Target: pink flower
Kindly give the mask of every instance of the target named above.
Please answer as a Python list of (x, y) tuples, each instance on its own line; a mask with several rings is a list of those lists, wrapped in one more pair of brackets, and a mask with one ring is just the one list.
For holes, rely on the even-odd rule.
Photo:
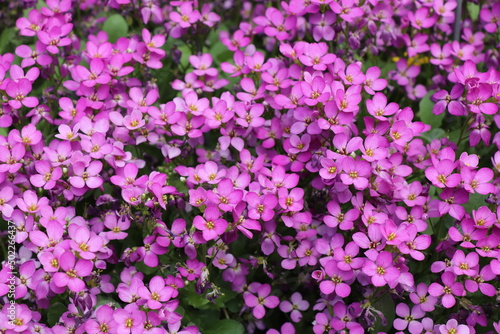
[(469, 253), (466, 257), (462, 250), (457, 250), (453, 256), (451, 261), (453, 268), (454, 273), (457, 275), (463, 275), (472, 276), (476, 275), (478, 271), (479, 257), (478, 253), (473, 252)]
[(245, 200), (248, 204), (248, 214), (249, 218), (254, 219), (261, 219), (264, 221), (269, 221), (273, 218), (275, 214), (274, 209), (278, 203), (276, 196), (269, 194), (261, 196), (253, 192), (248, 192), (246, 196), (245, 195)]
[(456, 319), (449, 319), (445, 325), (441, 325), (439, 326), (439, 330), (441, 334), (447, 334), (451, 332), (457, 334), (469, 334), (470, 330), (468, 326), (462, 324), (458, 325), (458, 323)]
[(371, 280), (374, 286), (383, 286), (394, 281), (399, 278), (400, 274), (399, 270), (393, 266), (393, 259), (391, 253), (385, 251), (381, 251), (378, 255), (375, 261), (366, 261), (362, 269), (364, 273), (371, 277)]
[(104, 241), (101, 237), (96, 235), (95, 232), (91, 232), (87, 227), (83, 226), (79, 226), (75, 228), (69, 228), (69, 235), (71, 238), (70, 243), (71, 249), (78, 253), (80, 257), (87, 260), (91, 260), (96, 257), (96, 253), (102, 249)]
[(425, 170), (425, 174), (427, 178), (431, 181), (434, 186), (441, 188), (451, 188), (455, 187), (460, 183), (461, 179), (460, 174), (452, 174), (454, 169), (456, 168), (456, 163), (448, 159), (444, 159), (438, 162), (437, 165), (429, 167)]
[(372, 115), (377, 119), (384, 120), (388, 119), (384, 116), (390, 116), (394, 114), (399, 110), (399, 106), (393, 102), (387, 104), (387, 97), (382, 93), (375, 93), (372, 100), (367, 100), (366, 105), (368, 112)]
[[(7, 332), (16, 333), (20, 333), (27, 332), (30, 324), (33, 324), (32, 318), (33, 314), (27, 305), (19, 303), (9, 304), (13, 306), (10, 308), (7, 306), (3, 306), (2, 310), (2, 314), (6, 316), (9, 311), (9, 321), (2, 321), (2, 326), (7, 329)], [(10, 316), (11, 314), (15, 316), (13, 320)]]
[(171, 287), (166, 287), (164, 278), (160, 276), (155, 276), (150, 280), (149, 285), (149, 289), (145, 286), (141, 286), (138, 291), (138, 295), (143, 299), (147, 300), (147, 307), (151, 309), (156, 310), (162, 307), (163, 303), (169, 300), (172, 295), (172, 291)]
[(328, 51), (328, 47), (326, 43), (322, 42), (323, 43), (312, 43), (308, 45), (307, 50), (304, 55), (298, 56), (301, 63), (307, 66), (312, 66), (314, 70), (322, 71), (326, 69), (326, 65), (332, 64), (335, 61), (336, 57), (334, 54), (327, 53)]
[(290, 296), (290, 301), (286, 300), (280, 303), (280, 311), (287, 313), (291, 312), (290, 316), (293, 322), (298, 322), (302, 319), (302, 315), (300, 311), (306, 311), (309, 307), (309, 303), (303, 299), (301, 294), (299, 292), (295, 292)]
[(103, 179), (99, 175), (101, 171), (103, 166), (102, 162), (98, 161), (93, 161), (87, 166), (83, 161), (78, 161), (73, 165), (73, 169), (74, 175), (69, 178), (69, 182), (76, 188), (82, 188), (86, 186), (92, 189), (100, 187), (103, 183)]
[(196, 216), (193, 221), (193, 225), (199, 230), (203, 231), (203, 238), (207, 241), (215, 239), (223, 233), (224, 233), (228, 225), (227, 221), (221, 218), (220, 212), (217, 206), (209, 206), (205, 210), (203, 216)]
[(15, 199), (13, 200), (14, 196), (14, 192), (12, 187), (6, 186), (0, 190), (0, 210), (3, 215), (8, 218), (12, 215), (13, 211), (13, 204), (15, 207)]
[(446, 308), (450, 308), (455, 305), (456, 301), (454, 296), (462, 297), (465, 293), (462, 283), (456, 282), (456, 275), (449, 271), (442, 274), (441, 278), (443, 285), (436, 283), (431, 283), (429, 287), (429, 294), (436, 297), (443, 295), (442, 300), (442, 305)]
[(473, 171), (467, 167), (461, 168), (461, 177), (464, 184), (464, 189), (471, 193), (476, 192), (483, 195), (495, 192), (495, 186), (489, 183), (493, 178), (493, 171), (489, 168), (482, 168), (477, 171)]
[(231, 211), (243, 198), (243, 191), (238, 189), (235, 190), (231, 179), (226, 178), (219, 182), (218, 186), (214, 191), (210, 190), (206, 194), (208, 199), (220, 209), (225, 212)]
[(288, 192), (286, 188), (282, 188), (278, 190), (278, 201), (281, 207), (286, 210), (294, 212), (299, 211), (303, 209), (304, 201), (303, 197), (304, 195), (304, 190), (301, 188), (295, 188)]
[(467, 99), (469, 102), (468, 106), (471, 112), (478, 114), (481, 113), (485, 114), (490, 115), (496, 114), (498, 110), (498, 106), (494, 103), (490, 102), (486, 102), (492, 95), (493, 92), (490, 84), (480, 84), (480, 85), (469, 90), (467, 94)]
[(48, 206), (49, 202), (48, 198), (44, 197), (38, 199), (38, 198), (35, 192), (31, 190), (28, 190), (23, 193), (23, 198), (17, 198), (16, 203), (19, 208), (20, 209), (25, 212), (31, 213), (35, 213)]
[(20, 109), (23, 105), (27, 107), (32, 108), (37, 106), (39, 102), (36, 97), (26, 97), (31, 92), (32, 88), (32, 83), (27, 79), (23, 78), (18, 80), (18, 82), (11, 80), (7, 83), (6, 91), (7, 95), (14, 99), (7, 101), (11, 107), (15, 109)]
[(344, 282), (352, 279), (354, 274), (352, 270), (345, 271), (338, 268), (337, 261), (333, 260), (329, 260), (326, 264), (324, 268), (326, 273), (331, 279), (323, 280), (320, 284), (320, 289), (322, 293), (329, 294), (335, 292), (338, 297), (344, 298), (350, 295), (351, 291), (351, 286)]
[(361, 190), (366, 189), (369, 184), (368, 177), (370, 174), (371, 169), (370, 164), (364, 161), (356, 161), (351, 157), (347, 157), (342, 160), (342, 168), (343, 172), (340, 176), (342, 181), (345, 185), (349, 185), (353, 184), (356, 189)]
[(92, 272), (93, 266), (92, 262), (88, 260), (81, 259), (76, 262), (76, 258), (70, 251), (66, 251), (60, 258), (60, 267), (64, 272), (58, 272), (54, 274), (53, 278), (55, 286), (62, 287), (68, 286), (69, 289), (74, 292), (79, 292), (85, 289), (85, 284), (82, 278), (88, 276)]
[(428, 295), (428, 289), (426, 283), (419, 283), (416, 288), (415, 292), (410, 293), (410, 300), (424, 311), (426, 312), (430, 312), (434, 311), (437, 300), (435, 296)]
[(117, 322), (116, 332), (122, 334), (128, 334), (143, 333), (144, 323), (146, 319), (145, 312), (140, 310), (138, 305), (134, 303), (126, 305), (123, 309), (119, 309), (115, 310), (113, 314), (113, 319)]
[[(268, 284), (263, 284), (254, 282), (249, 285), (248, 291), (244, 292), (243, 296), (245, 303), (248, 307), (252, 308), (252, 313), (256, 319), (262, 319), (266, 312), (264, 307), (271, 308), (276, 308), (279, 304), (279, 298), (275, 296), (270, 296), (271, 290), (271, 286)], [(257, 295), (256, 297), (255, 292)]]
[(69, 37), (63, 37), (67, 35), (72, 31), (73, 24), (68, 23), (60, 26), (55, 24), (49, 31), (42, 30), (37, 33), (38, 37), (41, 42), (47, 46), (47, 51), (53, 54), (57, 54), (59, 51), (58, 47), (70, 45), (72, 41)]
[(85, 330), (90, 334), (99, 334), (116, 333), (116, 329), (117, 325), (116, 321), (113, 319), (113, 310), (110, 306), (106, 305), (101, 305), (95, 312), (95, 319), (89, 319), (85, 324)]
[(112, 79), (108, 73), (104, 72), (105, 68), (104, 63), (101, 59), (97, 58), (93, 58), (90, 63), (90, 69), (80, 65), (76, 66), (75, 71), (82, 83), (84, 85), (88, 87), (93, 87), (98, 84), (107, 84)]
[(32, 175), (30, 178), (30, 182), (36, 187), (42, 187), (48, 190), (53, 189), (56, 185), (56, 181), (60, 179), (62, 175), (62, 170), (58, 167), (52, 167), (50, 163), (45, 160), (35, 162), (35, 169), (39, 174)]
[(184, 28), (188, 28), (193, 24), (200, 19), (200, 14), (197, 10), (193, 10), (192, 4), (184, 2), (179, 6), (179, 12), (174, 11), (170, 12), (170, 19), (174, 22), (178, 23), (180, 27)]
[(414, 306), (411, 311), (408, 305), (404, 303), (399, 303), (396, 307), (396, 313), (400, 318), (395, 319), (393, 323), (395, 329), (402, 331), (408, 327), (408, 331), (411, 333), (421, 333), (423, 327), (421, 323), (415, 319), (421, 319), (425, 315), (425, 311), (423, 311), (419, 306)]

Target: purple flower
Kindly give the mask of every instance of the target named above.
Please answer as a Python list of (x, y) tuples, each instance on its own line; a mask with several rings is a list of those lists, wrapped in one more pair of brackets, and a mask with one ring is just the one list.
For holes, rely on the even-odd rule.
[(456, 319), (449, 319), (445, 325), (441, 325), (439, 326), (439, 330), (441, 334), (447, 334), (451, 332), (453, 333), (460, 334), (469, 334), (470, 330), (468, 326), (466, 325), (461, 324), (459, 325)]
[(486, 102), (492, 95), (492, 89), (491, 85), (487, 84), (480, 84), (480, 85), (469, 90), (467, 94), (468, 106), (471, 112), (477, 114), (481, 113), (485, 114), (490, 115), (496, 114), (498, 110), (498, 106), (494, 103), (490, 102)]
[(59, 262), (60, 263), (60, 267), (64, 272), (56, 272), (53, 277), (54, 283), (57, 287), (64, 287), (68, 286), (69, 289), (74, 292), (79, 292), (85, 289), (85, 284), (82, 278), (88, 276), (92, 272), (93, 266), (92, 262), (88, 260), (82, 259), (76, 261), (76, 257), (70, 251), (66, 251), (65, 253), (61, 255)]
[(209, 206), (204, 210), (203, 216), (196, 216), (193, 221), (193, 226), (202, 231), (203, 233), (203, 238), (207, 241), (215, 239), (225, 232), (228, 225), (227, 221), (221, 218), (220, 210), (215, 206)]
[(456, 275), (451, 272), (444, 272), (441, 277), (443, 285), (436, 283), (431, 283), (429, 286), (429, 294), (436, 297), (442, 296), (442, 305), (446, 308), (450, 308), (455, 305), (456, 301), (454, 296), (462, 297), (465, 293), (462, 283), (456, 281)]
[(100, 187), (103, 183), (103, 179), (99, 175), (101, 171), (103, 166), (102, 162), (98, 161), (93, 161), (88, 165), (82, 161), (77, 161), (73, 166), (74, 177), (73, 175), (68, 179), (71, 184), (76, 188), (82, 188), (86, 186), (92, 189)]
[(17, 81), (10, 80), (6, 88), (6, 93), (14, 100), (9, 100), (8, 102), (11, 107), (15, 109), (20, 109), (23, 105), (27, 107), (32, 108), (37, 106), (39, 102), (36, 97), (28, 97), (27, 95), (31, 92), (32, 88), (32, 83), (27, 79), (22, 78)]
[(280, 303), (280, 311), (287, 313), (291, 312), (290, 316), (293, 322), (298, 322), (302, 319), (302, 315), (301, 311), (306, 311), (309, 307), (309, 303), (301, 297), (303, 296), (299, 292), (295, 292), (290, 296), (290, 301), (286, 300)]
[(326, 263), (325, 268), (325, 272), (330, 278), (329, 280), (325, 280), (320, 283), (320, 289), (322, 293), (329, 294), (335, 292), (337, 296), (344, 298), (350, 295), (351, 291), (351, 287), (344, 281), (348, 281), (352, 279), (354, 274), (352, 270), (344, 271), (345, 270), (340, 270), (335, 260), (331, 260)]
[(243, 296), (246, 306), (252, 308), (252, 313), (256, 319), (262, 319), (266, 314), (265, 307), (270, 308), (276, 308), (279, 304), (279, 298), (275, 296), (270, 296), (271, 290), (271, 286), (268, 284), (263, 284), (256, 282), (254, 282), (249, 285), (248, 291), (244, 292)]
[(366, 261), (362, 268), (364, 273), (371, 277), (371, 280), (374, 286), (383, 286), (394, 281), (399, 278), (400, 274), (399, 270), (393, 266), (393, 258), (391, 254), (386, 251), (381, 251), (378, 255), (375, 261)]
[(423, 311), (419, 306), (414, 306), (411, 311), (408, 305), (404, 303), (399, 303), (396, 307), (396, 313), (400, 318), (395, 319), (393, 324), (395, 329), (402, 331), (408, 327), (409, 333), (421, 333), (423, 327), (421, 323), (415, 319), (421, 319), (425, 315), (425, 311)]
[(456, 163), (448, 159), (444, 159), (438, 162), (437, 165), (432, 166), (426, 169), (425, 172), (426, 177), (431, 181), (434, 186), (441, 188), (452, 188), (456, 186), (460, 183), (461, 179), (460, 174), (451, 174), (456, 167)]

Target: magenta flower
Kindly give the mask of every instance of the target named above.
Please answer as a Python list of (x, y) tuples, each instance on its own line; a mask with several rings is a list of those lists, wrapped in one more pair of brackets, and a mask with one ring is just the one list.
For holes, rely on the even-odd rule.
[(199, 230), (203, 232), (203, 238), (207, 241), (215, 239), (225, 232), (228, 225), (227, 221), (221, 218), (220, 210), (215, 206), (209, 206), (204, 210), (203, 216), (196, 216), (193, 221), (193, 225)]
[(87, 260), (91, 260), (95, 258), (96, 254), (102, 248), (104, 243), (103, 239), (95, 234), (95, 232), (91, 232), (86, 226), (80, 226), (69, 230), (69, 235), (72, 239), (70, 241), (70, 246), (73, 251), (77, 252), (80, 257)]
[(478, 271), (479, 257), (478, 253), (472, 252), (466, 256), (463, 251), (457, 250), (453, 256), (451, 261), (453, 268), (454, 273), (457, 275), (463, 275), (472, 276), (476, 275)]
[(464, 295), (465, 291), (463, 286), (461, 282), (456, 282), (456, 275), (453, 273), (448, 271), (443, 273), (441, 277), (442, 285), (438, 283), (431, 283), (428, 290), (430, 295), (437, 297), (442, 295), (442, 305), (446, 308), (450, 308), (454, 306), (456, 302), (455, 297), (456, 296), (460, 297)]
[(200, 14), (197, 10), (193, 10), (193, 7), (191, 3), (187, 3), (183, 2), (179, 7), (179, 12), (174, 11), (170, 12), (170, 19), (178, 24), (182, 28), (188, 28), (193, 24), (200, 19)]
[(328, 226), (333, 228), (339, 226), (341, 230), (350, 230), (353, 226), (355, 221), (359, 216), (359, 210), (356, 209), (352, 209), (344, 213), (341, 210), (340, 205), (337, 201), (333, 200), (328, 202), (327, 207), (328, 211), (330, 215), (325, 215), (323, 219), (324, 223)]
[(441, 216), (448, 213), (453, 217), (457, 219), (462, 219), (465, 214), (465, 210), (462, 204), (466, 203), (469, 199), (469, 194), (463, 189), (454, 189), (446, 188), (439, 195), (443, 202), (439, 202), (438, 207), (438, 211)]
[(372, 100), (368, 99), (366, 102), (367, 111), (377, 119), (381, 120), (385, 120), (388, 118), (385, 116), (390, 116), (394, 114), (399, 110), (399, 106), (393, 102), (387, 104), (387, 97), (382, 93), (375, 93)]
[(396, 313), (400, 318), (395, 319), (393, 323), (395, 329), (402, 331), (408, 328), (409, 333), (421, 333), (423, 327), (421, 323), (415, 319), (421, 319), (425, 315), (425, 311), (423, 311), (419, 306), (414, 306), (411, 311), (408, 305), (404, 303), (399, 303), (396, 307)]
[(301, 63), (307, 66), (312, 66), (314, 70), (322, 71), (326, 69), (326, 65), (332, 64), (337, 57), (333, 54), (328, 53), (328, 47), (326, 43), (322, 42), (323, 43), (312, 43), (307, 46), (307, 51), (302, 55), (298, 57)]
[(480, 84), (480, 85), (469, 90), (467, 94), (468, 106), (471, 112), (477, 114), (481, 113), (485, 114), (490, 115), (496, 114), (498, 110), (498, 106), (494, 103), (490, 102), (486, 102), (492, 95), (493, 91), (491, 85), (487, 84)]
[(57, 287), (64, 287), (68, 286), (69, 289), (74, 292), (79, 292), (85, 290), (85, 284), (82, 278), (88, 276), (92, 272), (93, 266), (92, 262), (88, 260), (81, 259), (76, 262), (76, 257), (70, 251), (66, 251), (65, 253), (61, 255), (59, 262), (60, 262), (60, 267), (64, 272), (56, 272), (53, 277), (54, 283)]
[(13, 210), (14, 212), (13, 206), (15, 206), (16, 198), (14, 198), (14, 192), (12, 187), (6, 186), (0, 190), (0, 210), (2, 214), (3, 215), (8, 218), (12, 216)]
[(161, 308), (164, 302), (168, 301), (172, 295), (172, 291), (171, 287), (165, 286), (165, 279), (159, 276), (155, 276), (150, 280), (149, 285), (149, 289), (145, 286), (141, 286), (138, 290), (138, 295), (143, 299), (147, 300), (147, 307), (154, 310)]
[[(252, 313), (256, 319), (262, 319), (266, 312), (264, 307), (271, 308), (276, 308), (280, 303), (278, 297), (274, 296), (270, 296), (271, 290), (271, 286), (268, 284), (263, 284), (256, 282), (254, 282), (249, 285), (248, 291), (244, 292), (243, 296), (246, 306), (252, 308)], [(256, 297), (255, 292), (257, 295)]]
[(135, 304), (127, 304), (124, 308), (115, 310), (113, 314), (113, 320), (117, 322), (116, 332), (119, 333), (128, 334), (143, 333), (144, 329), (144, 323), (146, 319), (145, 312), (140, 310), (138, 305), (134, 303)]
[(37, 106), (39, 102), (36, 97), (28, 97), (27, 95), (31, 92), (32, 88), (32, 83), (27, 79), (23, 78), (18, 80), (17, 82), (10, 80), (7, 85), (6, 90), (7, 95), (11, 97), (14, 100), (9, 100), (8, 102), (11, 107), (15, 109), (20, 109), (23, 105), (29, 108), (32, 108)]
[(219, 182), (216, 190), (212, 191), (212, 190), (208, 191), (206, 195), (209, 201), (210, 201), (223, 211), (226, 212), (230, 211), (242, 200), (243, 196), (243, 191), (238, 189), (235, 190), (231, 179), (226, 178)]
[(201, 276), (202, 272), (206, 267), (204, 263), (197, 261), (199, 260), (193, 259), (195, 260), (187, 260), (186, 263), (186, 267), (180, 267), (179, 270), (180, 274), (184, 277), (189, 281), (193, 281), (197, 278)]
[(493, 262), (489, 265), (484, 266), (478, 274), (465, 281), (465, 286), (468, 292), (475, 292), (479, 289), (484, 295), (492, 297), (496, 294), (496, 288), (491, 284), (485, 281), (490, 281), (496, 278), (496, 274), (492, 271), (492, 267), (495, 265)]
[(325, 267), (325, 273), (331, 278), (327, 280), (323, 280), (320, 284), (320, 289), (322, 293), (329, 294), (335, 292), (337, 296), (344, 298), (350, 295), (351, 291), (351, 287), (344, 281), (348, 281), (353, 278), (354, 272), (351, 270), (346, 271), (340, 270), (335, 260), (331, 260), (326, 263)]
[(432, 99), (437, 102), (433, 108), (433, 112), (436, 116), (442, 113), (448, 108), (449, 113), (453, 115), (458, 116), (466, 115), (465, 105), (459, 101), (457, 101), (462, 95), (465, 87), (461, 84), (455, 84), (449, 94), (446, 90), (441, 90), (432, 95)]
[(426, 312), (430, 312), (434, 311), (437, 300), (437, 297), (428, 294), (428, 286), (424, 283), (419, 283), (416, 288), (415, 292), (410, 293), (410, 297), (411, 301), (419, 307)]
[(139, 248), (138, 252), (140, 256), (144, 261), (145, 264), (150, 267), (154, 267), (158, 266), (158, 255), (162, 255), (167, 252), (167, 248), (160, 245), (156, 240), (156, 235), (151, 235), (144, 238), (144, 246)]
[(342, 160), (342, 170), (343, 172), (340, 176), (342, 181), (345, 185), (349, 185), (353, 184), (356, 189), (361, 190), (368, 188), (369, 182), (368, 178), (371, 170), (370, 164), (364, 161), (356, 161), (351, 157), (347, 157)]
[(56, 181), (60, 179), (62, 175), (62, 170), (58, 167), (52, 167), (50, 163), (44, 160), (38, 161), (35, 165), (35, 169), (39, 174), (32, 175), (30, 178), (30, 182), (36, 187), (43, 188), (48, 190), (53, 189), (56, 185)]
[(48, 31), (41, 30), (36, 33), (40, 41), (47, 46), (47, 51), (53, 54), (59, 53), (59, 47), (70, 45), (72, 41), (67, 37), (63, 37), (70, 33), (73, 27), (73, 24), (68, 23), (61, 25), (55, 25)]
[(304, 205), (304, 190), (301, 188), (295, 188), (288, 192), (288, 190), (284, 188), (280, 188), (278, 191), (278, 201), (281, 207), (285, 210), (294, 212), (302, 210)]
[(455, 187), (460, 183), (461, 179), (460, 174), (452, 174), (456, 167), (456, 163), (448, 159), (444, 159), (438, 162), (437, 165), (429, 167), (425, 170), (425, 174), (427, 178), (431, 181), (434, 186), (441, 188), (451, 188)]
[(90, 334), (99, 334), (116, 333), (117, 324), (113, 317), (113, 310), (110, 306), (106, 305), (101, 305), (95, 312), (95, 319), (89, 319), (85, 324), (85, 330)]
[(250, 192), (245, 196), (245, 200), (248, 204), (248, 214), (249, 218), (254, 219), (261, 219), (266, 222), (271, 220), (275, 216), (274, 208), (277, 206), (278, 202), (277, 198), (271, 194), (260, 196), (254, 192)]
[(19, 209), (25, 212), (31, 213), (35, 213), (39, 211), (48, 206), (49, 202), (48, 198), (44, 197), (39, 199), (35, 192), (31, 190), (28, 190), (23, 193), (23, 198), (17, 198), (16, 203)]
[(423, 234), (417, 236), (418, 229), (416, 225), (412, 225), (404, 227), (407, 229), (408, 239), (404, 242), (398, 245), (399, 250), (404, 254), (409, 254), (414, 260), (421, 261), (425, 259), (425, 255), (419, 250), (426, 250), (431, 244), (432, 240), (430, 235)]
[(148, 180), (148, 176), (144, 175), (137, 178), (137, 175), (139, 170), (138, 166), (134, 163), (128, 163), (122, 168), (118, 169), (115, 175), (111, 176), (110, 181), (114, 184), (119, 186), (122, 188), (140, 187), (143, 188)]
[(3, 312), (9, 312), (9, 315), (14, 315), (14, 320), (9, 316), (9, 321), (2, 321), (2, 325), (8, 332), (15, 333), (20, 333), (27, 332), (30, 325), (33, 324), (32, 320), (33, 314), (27, 305), (19, 303), (10, 304), (12, 307), (9, 311), (7, 306), (4, 306), (2, 310), (2, 314), (6, 314)]
[(477, 171), (474, 171), (466, 167), (461, 169), (461, 177), (464, 184), (464, 189), (471, 193), (476, 192), (483, 195), (495, 192), (495, 186), (489, 183), (493, 178), (493, 171), (489, 168), (482, 168)]
[(346, 245), (344, 250), (342, 247), (336, 247), (334, 250), (334, 259), (339, 262), (336, 263), (340, 270), (348, 271), (361, 268), (365, 261), (365, 258), (356, 257), (359, 252), (359, 247), (353, 240)]
[(451, 333), (460, 334), (469, 334), (470, 330), (468, 326), (463, 324), (459, 325), (456, 319), (449, 319), (445, 325), (441, 325), (439, 326), (439, 330), (441, 334), (447, 334)]
[(280, 311), (287, 313), (291, 312), (290, 316), (293, 322), (298, 322), (302, 319), (302, 315), (301, 311), (306, 311), (309, 307), (309, 303), (301, 297), (303, 296), (299, 292), (295, 292), (290, 296), (290, 301), (286, 300), (280, 303)]
[(98, 161), (93, 161), (87, 165), (82, 161), (77, 161), (73, 166), (74, 177), (73, 175), (68, 179), (71, 184), (76, 188), (82, 188), (86, 186), (92, 189), (100, 187), (103, 183), (103, 179), (99, 175), (101, 171), (103, 166), (102, 162)]
[(364, 273), (371, 277), (371, 280), (374, 286), (383, 286), (394, 281), (399, 278), (400, 274), (399, 270), (393, 266), (393, 259), (391, 253), (385, 251), (381, 251), (378, 255), (375, 261), (366, 261), (362, 268)]

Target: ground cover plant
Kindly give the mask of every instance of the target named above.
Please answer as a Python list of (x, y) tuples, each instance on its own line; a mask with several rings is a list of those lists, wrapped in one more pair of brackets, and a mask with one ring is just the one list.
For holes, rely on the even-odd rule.
[(500, 113), (500, 3), (495, 1), (359, 0), (214, 1), (114, 0), (26, 0), (0, 2), (0, 192), (2, 264), (0, 270), (0, 334), (105, 334), (371, 333), (456, 334), (500, 332), (499, 289), (500, 260)]

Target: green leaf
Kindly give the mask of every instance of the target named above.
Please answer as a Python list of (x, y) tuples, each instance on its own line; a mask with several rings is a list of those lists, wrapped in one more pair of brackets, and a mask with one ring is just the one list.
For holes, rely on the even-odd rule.
[(473, 21), (477, 21), (478, 19), (480, 10), (479, 5), (472, 2), (467, 2), (467, 10), (470, 17)]
[(126, 21), (122, 15), (118, 14), (114, 14), (109, 16), (105, 22), (103, 26), (103, 30), (108, 34), (109, 41), (112, 43), (116, 42), (118, 38), (122, 37), (126, 37), (128, 30), (128, 25)]
[(385, 326), (382, 322), (380, 318), (378, 318), (376, 323), (372, 332), (376, 333), (383, 332), (387, 332), (392, 328), (395, 317), (395, 309), (394, 302), (392, 298), (390, 293), (387, 293), (372, 305), (374, 308), (382, 313), (385, 317)]
[(486, 206), (488, 204), (484, 201), (487, 199), (488, 195), (483, 195), (475, 193), (474, 193), (470, 195), (469, 200), (467, 203), (463, 204), (463, 206), (469, 213), (473, 210), (476, 210), (482, 206)]
[(66, 306), (59, 302), (55, 302), (57, 303), (52, 304), (48, 310), (47, 315), (48, 324), (53, 327), (59, 320), (63, 313), (67, 311), (68, 309)]
[(431, 142), (436, 139), (439, 139), (445, 136), (446, 134), (444, 130), (440, 128), (434, 128), (429, 131), (421, 134), (421, 137), (430, 143)]
[(5, 52), (7, 52), (7, 48), (11, 41), (15, 40), (16, 34), (16, 28), (5, 28), (2, 32), (0, 36), (0, 54), (2, 54)]
[(434, 102), (432, 102), (430, 98), (434, 93), (433, 91), (429, 91), (419, 103), (419, 113), (421, 121), (427, 124), (431, 125), (432, 128), (435, 129), (440, 127), (445, 116), (445, 112), (438, 115), (433, 114), (433, 110)]
[(234, 320), (230, 319), (225, 319), (218, 321), (214, 326), (210, 326), (204, 333), (209, 334), (243, 334), (244, 332), (244, 328), (242, 324)]

